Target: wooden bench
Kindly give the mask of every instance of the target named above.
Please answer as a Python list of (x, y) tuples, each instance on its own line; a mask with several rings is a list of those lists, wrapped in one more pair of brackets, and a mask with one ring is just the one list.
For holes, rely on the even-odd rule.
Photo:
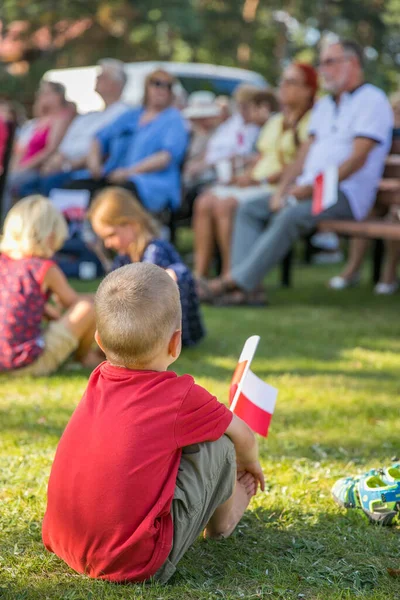
[[(318, 231), (323, 232), (333, 232), (340, 236), (349, 237), (367, 238), (374, 241), (372, 273), (372, 277), (373, 283), (377, 283), (380, 277), (382, 261), (384, 254), (384, 241), (391, 240), (400, 241), (400, 222), (390, 222), (376, 216), (372, 216), (362, 222), (332, 220), (321, 222), (318, 227)], [(382, 215), (386, 213), (390, 207), (398, 205), (400, 211), (400, 155), (389, 155), (384, 174), (384, 178), (380, 183), (379, 190), (375, 207), (375, 212)]]
[(394, 223), (382, 220), (383, 219), (373, 219), (361, 222), (341, 221), (325, 221), (320, 224), (317, 231), (324, 232), (333, 232), (340, 236), (353, 237), (388, 240), (395, 240), (400, 241), (400, 223)]
[[(384, 251), (384, 241), (389, 240), (400, 241), (400, 222), (394, 223), (378, 217), (385, 215), (391, 206), (400, 206), (400, 139), (395, 139), (392, 144), (391, 153), (387, 158), (383, 178), (380, 183), (374, 210), (374, 215), (363, 221), (326, 220), (318, 224), (317, 231), (335, 233), (340, 236), (354, 238), (366, 238), (374, 240), (372, 278), (374, 283), (379, 281)], [(290, 251), (282, 263), (281, 281), (283, 286), (291, 286), (292, 251)], [(306, 262), (310, 262), (311, 258), (309, 237), (306, 239)]]

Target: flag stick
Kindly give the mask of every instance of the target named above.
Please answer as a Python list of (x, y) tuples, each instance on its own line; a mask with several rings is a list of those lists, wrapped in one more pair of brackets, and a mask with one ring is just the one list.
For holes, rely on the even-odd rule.
[(238, 362), (246, 360), (246, 366), (243, 372), (241, 379), (239, 383), (233, 400), (230, 407), (231, 412), (233, 412), (239, 399), (242, 388), (243, 382), (248, 371), (251, 365), (251, 363), (260, 340), (260, 336), (254, 335), (249, 338), (245, 343), (243, 348)]

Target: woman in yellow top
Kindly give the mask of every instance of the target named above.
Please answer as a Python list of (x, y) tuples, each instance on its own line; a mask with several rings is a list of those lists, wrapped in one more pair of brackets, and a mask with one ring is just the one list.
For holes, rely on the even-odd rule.
[(195, 273), (199, 281), (199, 292), (202, 297), (201, 278), (207, 277), (210, 264), (217, 244), (220, 251), (222, 262), (222, 276), (230, 270), (231, 240), (234, 215), (239, 203), (265, 197), (266, 202), (279, 182), (286, 167), (296, 159), (298, 149), (308, 136), (308, 121), (318, 86), (317, 73), (311, 66), (301, 63), (293, 63), (284, 70), (279, 87), (279, 97), (281, 104), (281, 112), (269, 118), (261, 131), (257, 143), (258, 161), (242, 175), (233, 179), (229, 185), (217, 185), (202, 194), (197, 198), (194, 209), (195, 253)]

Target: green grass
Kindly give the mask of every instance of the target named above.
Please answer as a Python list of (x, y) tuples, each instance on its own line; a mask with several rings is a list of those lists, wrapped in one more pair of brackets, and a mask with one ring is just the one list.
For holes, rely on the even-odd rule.
[(87, 372), (66, 370), (48, 379), (12, 381), (3, 377), (0, 390), (0, 598), (16, 600), (29, 599), (112, 600), (117, 599), (224, 599), (251, 598), (332, 600), (362, 598), (380, 600), (399, 598), (399, 581), (388, 576), (387, 568), (400, 568), (400, 528), (375, 528), (360, 513), (338, 509), (330, 498), (330, 487), (339, 476), (389, 463), (392, 456), (400, 453), (399, 379), (400, 357), (399, 297), (375, 298), (366, 280), (360, 288), (339, 293), (328, 291), (323, 284), (338, 268), (297, 268), (293, 291), (274, 288), (275, 275), (271, 281), (271, 306), (267, 309), (205, 309), (208, 337), (200, 347), (184, 352), (175, 367), (179, 373), (189, 372), (220, 399), (226, 400), (229, 380), (245, 338), (254, 333), (262, 335), (253, 371), (279, 389), (278, 401), (268, 440), (260, 440), (261, 454), (267, 483), (266, 492), (258, 495), (232, 538), (222, 542), (197, 542), (182, 561), (174, 580), (168, 586), (116, 586), (77, 575), (42, 547), (40, 531), (45, 502), (46, 485), (57, 442), (86, 385)]

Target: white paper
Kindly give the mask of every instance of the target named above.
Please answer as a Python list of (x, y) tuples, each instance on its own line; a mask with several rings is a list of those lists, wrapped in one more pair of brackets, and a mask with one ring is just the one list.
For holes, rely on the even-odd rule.
[(90, 192), (87, 190), (66, 190), (57, 188), (52, 190), (49, 197), (52, 202), (57, 209), (61, 212), (67, 211), (72, 208), (79, 208), (85, 211), (88, 207), (90, 198)]

